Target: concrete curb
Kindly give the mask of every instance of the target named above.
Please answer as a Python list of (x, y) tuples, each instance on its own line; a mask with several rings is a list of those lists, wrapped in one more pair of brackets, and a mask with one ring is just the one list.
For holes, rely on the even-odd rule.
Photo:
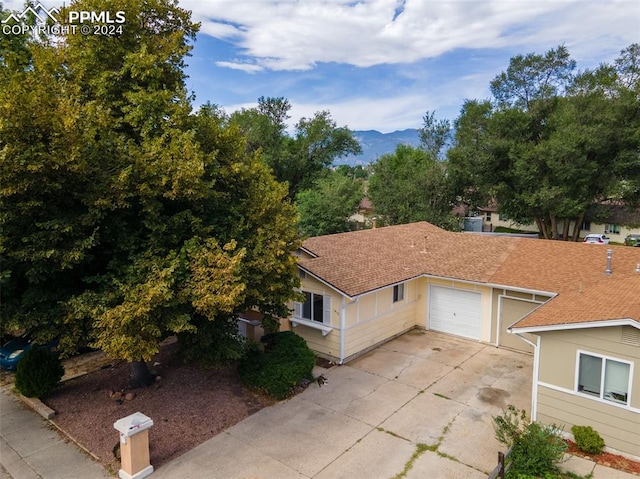
[(22, 402), (26, 404), (30, 408), (39, 414), (45, 419), (50, 420), (57, 415), (55, 411), (44, 404), (40, 399), (34, 398), (30, 398), (26, 397), (19, 393), (18, 396)]

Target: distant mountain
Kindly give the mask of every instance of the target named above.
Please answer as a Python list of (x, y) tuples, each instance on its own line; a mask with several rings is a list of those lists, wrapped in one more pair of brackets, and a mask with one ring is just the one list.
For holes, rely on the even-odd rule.
[(419, 146), (420, 142), (417, 129), (408, 129), (400, 131), (395, 131), (391, 133), (382, 133), (376, 130), (358, 131), (353, 132), (355, 138), (360, 144), (362, 148), (362, 154), (357, 156), (353, 155), (346, 157), (340, 158), (334, 162), (334, 165), (346, 164), (351, 166), (360, 165), (367, 165), (375, 161), (382, 155), (394, 152), (398, 144), (405, 144), (416, 147)]

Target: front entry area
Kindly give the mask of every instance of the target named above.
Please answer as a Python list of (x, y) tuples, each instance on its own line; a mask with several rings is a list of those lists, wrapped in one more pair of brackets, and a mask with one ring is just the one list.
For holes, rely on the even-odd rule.
[(431, 285), (429, 289), (428, 302), (428, 329), (451, 334), (480, 341), (482, 330), (482, 294), (476, 292)]

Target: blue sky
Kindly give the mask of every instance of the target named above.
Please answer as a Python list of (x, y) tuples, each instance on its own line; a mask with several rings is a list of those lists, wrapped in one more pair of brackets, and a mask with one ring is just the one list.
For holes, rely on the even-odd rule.
[[(603, 62), (612, 62), (623, 48), (640, 40), (640, 2), (635, 0), (361, 0), (179, 0), (180, 6), (192, 11), (193, 19), (203, 23), (189, 62), (187, 87), (196, 94), (196, 106), (208, 101), (220, 105), (228, 112), (256, 105), (259, 96), (287, 98), (292, 105), (291, 124), (320, 110), (329, 110), (337, 124), (356, 130), (376, 129), (385, 132), (421, 126), (424, 113), (435, 110), (438, 118), (455, 119), (465, 98), (489, 98), (489, 82), (507, 67), (512, 56), (531, 52), (542, 53), (561, 44), (566, 46), (580, 69), (592, 68)], [(5, 0), (5, 7), (19, 9), (23, 1)]]
[(592, 68), (603, 62), (612, 62), (623, 48), (640, 40), (640, 2), (623, 0), (578, 1), (562, 0), (447, 0), (435, 2), (424, 0), (281, 0), (228, 0), (192, 1), (182, 0), (180, 5), (193, 11), (193, 17), (203, 24), (190, 60), (188, 87), (195, 92), (197, 105), (207, 101), (220, 105), (228, 112), (255, 105), (259, 96), (286, 97), (293, 106), (291, 123), (320, 110), (329, 110), (337, 124), (356, 130), (376, 129), (385, 132), (421, 126), (424, 112), (436, 110), (436, 117), (455, 119), (465, 98), (489, 98), (489, 82), (507, 67), (512, 56), (531, 52), (542, 53), (561, 44), (567, 46), (579, 69)]

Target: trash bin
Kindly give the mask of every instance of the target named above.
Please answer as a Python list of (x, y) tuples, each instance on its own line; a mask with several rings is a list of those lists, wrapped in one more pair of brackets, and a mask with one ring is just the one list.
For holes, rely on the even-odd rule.
[(120, 432), (121, 466), (119, 473), (119, 479), (141, 479), (150, 475), (154, 470), (152, 465), (150, 465), (149, 446), (148, 430), (153, 425), (153, 421), (149, 417), (139, 412), (115, 421), (114, 428)]

